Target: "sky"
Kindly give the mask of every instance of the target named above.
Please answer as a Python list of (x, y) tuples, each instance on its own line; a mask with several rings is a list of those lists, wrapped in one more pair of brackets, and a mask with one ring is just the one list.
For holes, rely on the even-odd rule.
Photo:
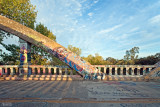
[(40, 22), (53, 32), (57, 39), (56, 39), (58, 43), (67, 48), (68, 44), (82, 49), (82, 56), (87, 56), (90, 54), (94, 55), (95, 53), (99, 53), (104, 59), (108, 57), (112, 57), (118, 59), (122, 59), (125, 54), (126, 50), (129, 50), (135, 46), (140, 48), (139, 53), (139, 57), (144, 57), (149, 55), (153, 55), (160, 52), (160, 0), (31, 0), (31, 4), (35, 5), (38, 12), (37, 16), (36, 23)]

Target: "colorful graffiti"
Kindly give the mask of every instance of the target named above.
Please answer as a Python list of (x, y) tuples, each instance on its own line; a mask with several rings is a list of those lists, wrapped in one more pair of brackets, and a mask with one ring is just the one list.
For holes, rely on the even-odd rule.
[(77, 71), (77, 72), (86, 74), (93, 73), (97, 70), (92, 66), (92, 65), (85, 61), (75, 54), (66, 50), (65, 49), (60, 47), (60, 48), (53, 49), (51, 52), (50, 48), (48, 51), (50, 52), (62, 61), (64, 62), (71, 67)]
[(23, 65), (25, 63), (27, 63), (27, 43), (21, 43), (20, 46), (20, 64)]
[(70, 51), (69, 51), (65, 49), (66, 48), (58, 47), (51, 49), (49, 45), (47, 44), (43, 44), (43, 42), (36, 42), (37, 45), (41, 48), (45, 50), (52, 55), (58, 58), (69, 66), (74, 69), (81, 74), (85, 74), (96, 73), (98, 72), (98, 69), (94, 69), (96, 68), (89, 63), (84, 60), (79, 56)]
[(0, 67), (0, 76), (2, 76), (2, 69)]

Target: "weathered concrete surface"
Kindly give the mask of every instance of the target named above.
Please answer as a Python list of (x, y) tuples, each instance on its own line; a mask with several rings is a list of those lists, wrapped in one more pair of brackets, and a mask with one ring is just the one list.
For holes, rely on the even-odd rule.
[(101, 81), (99, 82), (87, 81), (37, 81), (0, 81), (0, 106), (4, 106), (7, 105), (17, 107), (26, 107), (31, 106), (38, 107), (40, 106), (45, 107), (49, 106), (59, 107), (63, 106), (70, 107), (79, 107), (83, 106), (88, 107), (102, 107), (106, 106), (113, 107), (113, 106), (120, 107), (144, 107), (142, 106), (149, 107), (159, 107), (160, 105), (160, 83), (158, 82), (138, 82), (110, 81)]

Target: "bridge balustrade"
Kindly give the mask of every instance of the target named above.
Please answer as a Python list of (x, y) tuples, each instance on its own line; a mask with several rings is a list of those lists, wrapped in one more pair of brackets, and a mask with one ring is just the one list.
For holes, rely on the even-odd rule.
[[(70, 67), (64, 66), (47, 66), (35, 65), (31, 65), (30, 64), (29, 69), (31, 69), (31, 71), (30, 75), (73, 75), (73, 73), (72, 69), (68, 68)], [(0, 65), (0, 76), (13, 76), (22, 74), (24, 72), (21, 72), (18, 65)]]
[(155, 68), (155, 65), (94, 65), (95, 68), (99, 69), (99, 72), (102, 72), (106, 74), (106, 75), (113, 76), (122, 76), (131, 77), (135, 77), (142, 76), (148, 73)]
[[(155, 68), (155, 65), (94, 65), (95, 68), (99, 69), (99, 72), (102, 72), (106, 74), (106, 75), (113, 76), (126, 76), (135, 77), (142, 76), (148, 73)], [(29, 65), (29, 67), (31, 70), (30, 76), (31, 75), (73, 75), (73, 71), (67, 66), (59, 66), (43, 65)], [(0, 75), (9, 76), (13, 76), (20, 75), (24, 72), (20, 72), (19, 67), (19, 65), (0, 65)]]

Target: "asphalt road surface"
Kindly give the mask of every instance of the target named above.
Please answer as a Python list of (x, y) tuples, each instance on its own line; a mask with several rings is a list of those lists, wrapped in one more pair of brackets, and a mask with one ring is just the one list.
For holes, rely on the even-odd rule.
[(0, 107), (55, 107), (108, 107), (160, 107), (160, 82), (146, 82), (112, 81), (0, 81)]

